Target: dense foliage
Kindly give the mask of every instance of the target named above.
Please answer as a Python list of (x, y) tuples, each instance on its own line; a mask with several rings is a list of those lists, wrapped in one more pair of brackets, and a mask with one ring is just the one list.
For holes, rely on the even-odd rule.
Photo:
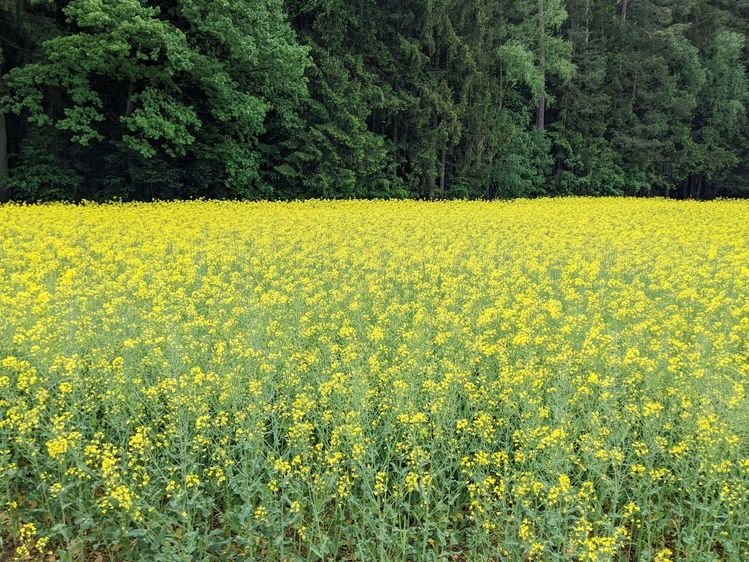
[(177, 202), (0, 206), (0, 534), (0, 559), (23, 561), (343, 561), (736, 562), (749, 558), (749, 201), (682, 202), (626, 198), (546, 198), (505, 202)]
[(544, 194), (664, 194), (701, 198), (749, 193), (747, 101), (749, 93), (746, 71), (749, 0), (355, 0), (107, 0), (0, 0), (0, 196), (27, 200), (68, 199), (208, 197), (255, 198), (328, 197), (506, 197)]

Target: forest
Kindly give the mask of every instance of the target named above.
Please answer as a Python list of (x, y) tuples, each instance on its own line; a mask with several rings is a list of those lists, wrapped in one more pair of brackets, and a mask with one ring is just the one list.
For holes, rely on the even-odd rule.
[(627, 195), (706, 199), (749, 195), (749, 146), (747, 56), (748, 0), (0, 0), (0, 199), (24, 201), (80, 200), (373, 198), (488, 199), (558, 195)]

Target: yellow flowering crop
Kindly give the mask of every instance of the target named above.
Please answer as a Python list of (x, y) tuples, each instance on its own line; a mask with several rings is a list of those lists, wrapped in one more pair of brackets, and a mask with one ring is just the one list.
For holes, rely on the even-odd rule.
[(71, 558), (210, 560), (749, 560), (749, 203), (616, 199), (552, 199), (501, 203), (343, 202), (268, 203), (198, 202), (143, 204), (0, 206), (0, 541), (9, 559)]

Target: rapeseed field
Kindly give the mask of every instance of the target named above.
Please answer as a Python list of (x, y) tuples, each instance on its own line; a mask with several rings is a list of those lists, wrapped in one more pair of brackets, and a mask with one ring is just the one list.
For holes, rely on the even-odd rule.
[(80, 561), (127, 560), (360, 560), (749, 561), (749, 203), (618, 199), (548, 199), (499, 203), (347, 202), (263, 203), (207, 202), (0, 206), (0, 551), (10, 559)]

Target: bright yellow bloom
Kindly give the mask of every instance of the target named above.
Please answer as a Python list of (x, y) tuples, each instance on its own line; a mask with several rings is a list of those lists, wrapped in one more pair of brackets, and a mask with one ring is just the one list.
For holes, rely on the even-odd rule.
[[(569, 198), (504, 202), (320, 201), (277, 203), (204, 201), (143, 204), (0, 206), (0, 489), (7, 491), (0, 514), (21, 559), (52, 558), (61, 534), (45, 527), (80, 517), (92, 524), (79, 539), (124, 536), (117, 552), (137, 543), (129, 531), (163, 526), (178, 536), (221, 537), (221, 556), (283, 558), (354, 556), (359, 545), (341, 544), (330, 552), (333, 526), (361, 521), (391, 531), (380, 537), (383, 557), (399, 557), (405, 544), (437, 552), (443, 539), (461, 545), (489, 545), (493, 556), (508, 560), (541, 560), (549, 556), (591, 561), (615, 560), (636, 541), (637, 551), (663, 562), (680, 556), (667, 525), (647, 525), (645, 519), (679, 521), (679, 536), (699, 536), (706, 521), (721, 522), (710, 545), (715, 553), (747, 558), (738, 533), (749, 507), (747, 440), (749, 308), (749, 205), (746, 201), (680, 202), (657, 199)], [(47, 502), (60, 517), (51, 522), (41, 516)], [(254, 521), (273, 534), (250, 532)]]

